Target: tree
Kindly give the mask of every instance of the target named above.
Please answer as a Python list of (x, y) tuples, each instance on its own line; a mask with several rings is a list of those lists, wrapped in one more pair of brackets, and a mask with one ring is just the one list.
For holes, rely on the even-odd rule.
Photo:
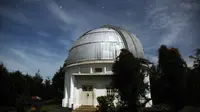
[(63, 71), (64, 65), (63, 67), (59, 67), (61, 68), (54, 74), (54, 76), (52, 80), (52, 84), (54, 88), (56, 93), (55, 92), (55, 96), (59, 98), (60, 100), (63, 96), (64, 88), (64, 78), (65, 72)]
[(11, 100), (9, 98), (10, 90), (9, 77), (9, 73), (7, 69), (2, 62), (0, 65), (0, 88), (1, 88), (0, 92), (3, 98), (0, 103), (0, 105), (9, 105), (9, 103)]
[(38, 70), (35, 75), (35, 76), (32, 77), (33, 83), (31, 91), (31, 95), (34, 96), (40, 96), (41, 97), (43, 91), (43, 87), (42, 86), (43, 80), (40, 74), (40, 71)]
[(143, 81), (144, 79), (144, 75), (140, 59), (135, 58), (131, 52), (125, 49), (122, 49), (120, 54), (113, 65), (113, 70), (112, 68), (113, 73), (113, 77), (112, 79), (114, 87), (117, 89), (121, 99), (124, 103), (123, 106), (128, 106), (128, 110), (136, 112), (139, 110), (140, 104), (139, 100), (142, 95), (145, 94), (145, 85)]
[[(24, 74), (20, 71), (19, 70), (11, 72), (9, 72), (2, 62), (1, 64), (0, 62), (0, 85), (1, 89), (0, 91), (2, 98), (0, 103), (1, 105), (12, 106), (16, 106), (16, 104), (23, 104), (27, 101), (32, 97), (30, 96), (40, 96), (42, 99), (47, 100), (52, 99), (53, 97), (54, 90), (50, 80), (48, 77), (43, 83), (43, 80), (40, 74), (40, 73), (39, 69), (34, 76), (32, 76), (28, 74)], [(59, 82), (60, 80), (56, 81)], [(61, 88), (63, 89), (65, 87)], [(63, 81), (64, 83), (64, 78)], [(27, 104), (28, 102), (26, 102)]]
[(200, 86), (200, 49), (198, 49), (200, 48), (196, 49), (194, 55), (190, 56), (190, 58), (194, 60), (193, 63), (193, 68), (187, 68), (189, 69), (188, 76), (187, 86), (188, 96), (187, 95), (189, 105), (195, 106), (199, 106), (200, 103), (199, 102), (200, 96), (199, 98), (200, 90), (199, 92)]
[(193, 66), (195, 69), (200, 71), (200, 48), (198, 48), (195, 50), (195, 54), (192, 56), (189, 57), (191, 58), (195, 61), (194, 62)]
[(177, 111), (183, 108), (184, 104), (184, 99), (185, 81), (186, 83), (185, 77), (187, 69), (187, 66), (185, 62), (182, 58), (180, 54), (178, 49), (174, 48), (167, 48), (167, 46), (163, 45), (162, 44), (158, 51), (159, 53), (158, 68), (162, 74), (160, 80), (160, 85), (162, 85), (162, 93), (161, 93), (163, 97), (160, 103), (163, 103), (168, 105), (175, 109), (175, 111)]
[(22, 71), (21, 73), (18, 69), (17, 71), (15, 71), (11, 73), (10, 74), (10, 81), (12, 84), (12, 88), (11, 86), (13, 94), (15, 94), (16, 97), (24, 93), (25, 91), (26, 86), (25, 87), (25, 83), (26, 85), (24, 76), (22, 73)]
[(157, 105), (161, 103), (163, 98), (162, 94), (160, 94), (163, 89), (162, 82), (161, 78), (163, 74), (162, 74), (156, 65), (152, 65), (152, 67), (150, 67), (150, 69), (148, 73), (149, 73), (150, 77), (150, 81), (151, 95), (152, 101), (154, 105)]
[(28, 74), (27, 74), (24, 76), (25, 80), (25, 84), (26, 88), (25, 86), (26, 91), (25, 89), (25, 93), (27, 96), (31, 96), (32, 90), (34, 86), (34, 82), (32, 81), (34, 81), (32, 76)]
[[(49, 78), (45, 79), (44, 84), (44, 93), (43, 91), (44, 95), (44, 97), (43, 95), (44, 99), (52, 99), (53, 97), (53, 89), (50, 78), (48, 77)], [(47, 96), (47, 94), (48, 94), (48, 95)]]
[(99, 104), (98, 109), (99, 112), (114, 112), (115, 111), (115, 107), (113, 102), (114, 100), (114, 96), (110, 95), (106, 96), (101, 96), (97, 97), (97, 100)]

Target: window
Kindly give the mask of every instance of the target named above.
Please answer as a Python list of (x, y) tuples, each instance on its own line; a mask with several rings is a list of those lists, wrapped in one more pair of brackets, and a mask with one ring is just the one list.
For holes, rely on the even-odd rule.
[(93, 91), (93, 87), (90, 85), (83, 85), (82, 87), (82, 91)]
[(95, 68), (95, 72), (98, 73), (103, 72), (102, 68)]
[(107, 94), (108, 96), (113, 95), (114, 95), (114, 89), (110, 87), (108, 87), (106, 88)]
[(88, 67), (81, 67), (80, 69), (80, 73), (90, 73), (90, 68)]
[(108, 67), (107, 65), (106, 70), (106, 72), (112, 72), (112, 67)]

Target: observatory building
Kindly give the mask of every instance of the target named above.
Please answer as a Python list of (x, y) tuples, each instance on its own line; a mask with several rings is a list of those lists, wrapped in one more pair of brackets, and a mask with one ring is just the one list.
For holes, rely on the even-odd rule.
[[(64, 96), (62, 102), (62, 106), (72, 108), (70, 107), (76, 108), (82, 105), (94, 105), (94, 106), (98, 105), (97, 97), (102, 96), (113, 94), (113, 92), (110, 86), (112, 73), (112, 66), (116, 58), (119, 54), (121, 49), (125, 48), (132, 52), (135, 57), (144, 59), (144, 53), (143, 48), (140, 42), (135, 35), (122, 28), (110, 25), (105, 25), (97, 29), (93, 29), (89, 31), (80, 36), (69, 51), (69, 55), (66, 61), (66, 65), (64, 69), (65, 73)], [(144, 80), (149, 81), (149, 77)], [(146, 96), (150, 97), (150, 93)]]

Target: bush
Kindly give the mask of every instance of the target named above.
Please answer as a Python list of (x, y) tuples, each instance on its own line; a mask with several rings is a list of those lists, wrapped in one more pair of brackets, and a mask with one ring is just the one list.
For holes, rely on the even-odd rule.
[(97, 97), (97, 100), (99, 104), (98, 109), (99, 112), (114, 112), (115, 111), (115, 107), (113, 102), (114, 100), (114, 96), (99, 96), (101, 97)]

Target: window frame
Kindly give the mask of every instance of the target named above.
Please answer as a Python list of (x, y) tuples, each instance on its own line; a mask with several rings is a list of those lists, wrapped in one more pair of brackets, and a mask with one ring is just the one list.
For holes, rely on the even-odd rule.
[(106, 89), (106, 94), (107, 96), (111, 96), (115, 95), (115, 89), (109, 86), (107, 86)]
[(93, 91), (93, 86), (91, 85), (82, 85), (82, 91), (89, 92), (89, 91)]
[[(94, 71), (96, 73), (103, 73), (103, 68), (95, 68)], [(98, 70), (99, 70), (99, 71), (98, 72)]]

